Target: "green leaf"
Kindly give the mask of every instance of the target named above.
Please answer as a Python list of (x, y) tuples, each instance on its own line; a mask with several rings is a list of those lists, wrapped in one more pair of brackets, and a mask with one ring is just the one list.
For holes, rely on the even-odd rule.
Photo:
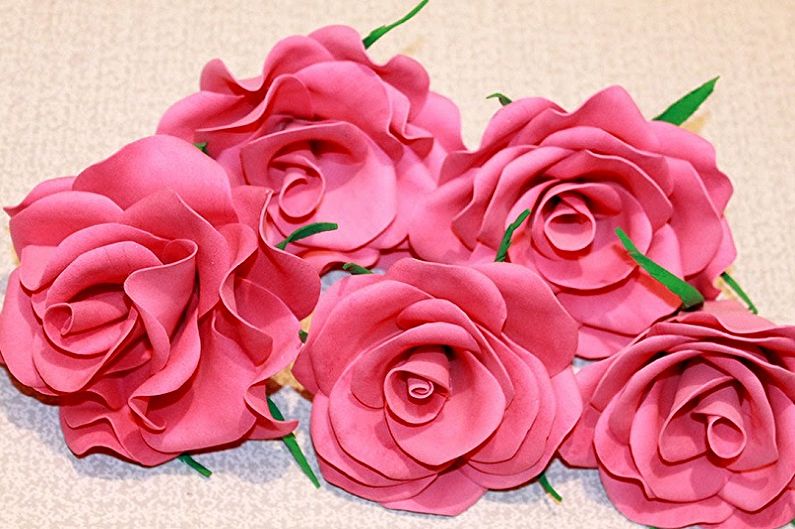
[[(294, 434), (291, 433), (281, 439), (303, 472), (310, 480), (316, 488), (320, 488), (320, 483), (317, 477), (314, 473), (306, 458), (297, 442)], [(272, 415), (276, 420), (283, 421), (284, 417), (275, 403), (269, 396), (267, 399), (269, 409)]]
[(178, 455), (178, 459), (196, 471), (204, 477), (208, 478), (212, 475), (212, 471), (207, 468), (196, 461), (189, 454), (183, 454), (179, 456)]
[(381, 26), (375, 29), (363, 39), (363, 44), (366, 49), (368, 48), (385, 34), (408, 21), (416, 15), (430, 0), (423, 0), (412, 9), (412, 10), (399, 20), (391, 24)]
[(507, 253), (510, 246), (513, 234), (530, 214), (530, 210), (526, 209), (521, 213), (513, 223), (509, 225), (504, 234), (495, 259), (495, 262), (504, 262), (507, 257)]
[(642, 254), (627, 235), (621, 228), (616, 228), (616, 233), (624, 247), (635, 262), (649, 274), (653, 278), (659, 282), (682, 300), (682, 307), (687, 309), (701, 305), (705, 301), (703, 295), (694, 287)]
[(299, 334), (299, 338), (302, 343), (304, 343), (306, 342), (308, 337), (308, 333), (305, 331), (301, 329), (298, 333)]
[(353, 275), (371, 274), (374, 273), (370, 270), (355, 263), (351, 262), (348, 262), (343, 265), (342, 269), (349, 272)]
[(208, 143), (206, 142), (196, 142), (192, 144), (200, 150), (205, 154), (209, 155), (207, 148)]
[(319, 223), (308, 224), (297, 229), (281, 242), (276, 245), (277, 248), (284, 250), (288, 244), (308, 237), (315, 234), (328, 231), (332, 231), (338, 229), (338, 225), (334, 223), (319, 222)]
[(722, 272), (721, 277), (723, 280), (737, 295), (748, 307), (749, 311), (756, 315), (758, 313), (758, 309), (747, 294), (733, 277), (726, 272)]
[(689, 93), (674, 103), (653, 120), (663, 121), (677, 125), (681, 125), (694, 113), (713, 91), (716, 83), (720, 77), (715, 77)]
[(500, 92), (496, 92), (486, 97), (486, 99), (495, 98), (501, 103), (501, 105), (505, 106), (511, 103), (512, 99), (506, 96)]
[(544, 472), (538, 478), (539, 483), (547, 494), (548, 494), (558, 503), (562, 502), (563, 498), (554, 488), (549, 482)]

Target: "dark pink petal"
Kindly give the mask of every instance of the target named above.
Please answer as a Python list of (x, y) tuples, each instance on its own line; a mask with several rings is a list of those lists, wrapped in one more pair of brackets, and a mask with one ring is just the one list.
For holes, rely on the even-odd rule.
[(109, 158), (83, 171), (76, 179), (73, 186), (75, 191), (85, 191), (106, 196), (125, 209), (142, 199), (156, 192), (167, 189), (176, 194), (191, 208), (213, 224), (236, 222), (227, 176), (222, 167), (190, 143), (169, 136), (159, 135), (142, 139), (128, 145)]
[(170, 190), (162, 190), (146, 197), (125, 211), (124, 220), (131, 225), (159, 236), (170, 239), (183, 239), (194, 242), (197, 248), (196, 261), (200, 302), (200, 316), (206, 313), (217, 303), (219, 289), (233, 257), (224, 238), (216, 228), (190, 208), (180, 197)]
[(542, 98), (523, 98), (515, 101), (511, 104), (500, 108), (491, 119), (483, 135), (481, 142), (481, 150), (501, 145), (503, 142), (510, 141), (509, 137), (513, 135), (548, 109), (563, 110), (554, 103)]
[[(415, 479), (392, 479), (383, 475), (378, 468), (371, 468), (353, 458), (344, 451), (338, 442), (329, 418), (329, 399), (323, 395), (318, 395), (313, 401), (311, 428), (311, 433), (314, 446), (319, 458), (338, 473), (344, 475), (347, 479), (356, 484), (356, 489), (346, 489), (363, 496), (378, 500), (403, 499), (414, 495), (424, 488), (422, 484), (426, 485), (436, 477), (436, 470), (428, 468), (424, 474), (421, 471)], [(365, 491), (372, 487), (375, 491)], [(324, 468), (324, 477), (328, 478)], [(356, 492), (359, 488), (363, 492)]]
[(0, 357), (13, 376), (22, 384), (44, 394), (53, 395), (53, 391), (48, 388), (34, 366), (32, 351), (40, 347), (44, 347), (45, 341), (40, 325), (31, 307), (29, 298), (21, 286), (19, 280), (19, 271), (15, 270), (10, 275), (8, 279), (3, 307), (0, 313)]
[[(146, 466), (156, 466), (176, 457), (178, 452), (162, 452), (149, 446), (143, 438), (132, 413), (126, 408), (111, 410), (98, 405), (91, 401), (80, 403), (61, 406), (61, 425), (66, 443), (76, 455), (81, 456), (99, 449), (104, 449), (112, 451), (127, 459)], [(78, 425), (73, 422), (76, 414), (89, 415), (92, 420), (81, 419)]]
[(18, 205), (4, 208), (5, 212), (12, 218), (35, 202), (47, 196), (72, 190), (72, 186), (74, 181), (74, 177), (61, 177), (43, 181), (35, 186)]
[(412, 259), (407, 259), (394, 264), (387, 273), (386, 277), (411, 285), (436, 298), (447, 299), (463, 310), (474, 321), (482, 325), (492, 333), (497, 334), (501, 332), (507, 316), (506, 304), (498, 288), (487, 276), (473, 269), (419, 261)]
[[(217, 126), (225, 122), (233, 122), (239, 119), (239, 109), (244, 103), (244, 97), (234, 95), (217, 93), (210, 91), (200, 91), (189, 96), (172, 105), (161, 118), (157, 128), (157, 133), (174, 136), (189, 142), (194, 142), (196, 130), (208, 127)], [(208, 150), (216, 146), (210, 146), (208, 141)]]
[(17, 254), (21, 257), (24, 249), (29, 245), (44, 246), (56, 246), (68, 236), (84, 228), (107, 222), (117, 222), (123, 211), (114, 202), (101, 195), (75, 191), (65, 191), (59, 193), (48, 195), (34, 202), (10, 219), (9, 226), (12, 240)]
[(713, 203), (718, 211), (724, 211), (734, 188), (729, 179), (716, 168), (715, 148), (706, 140), (684, 128), (660, 121), (650, 121), (648, 125), (658, 138), (657, 151), (668, 157), (686, 160), (695, 168), (708, 191)]
[(638, 149), (655, 151), (659, 144), (656, 135), (648, 128), (648, 123), (626, 90), (619, 86), (611, 86), (595, 94), (574, 111), (566, 113), (555, 108), (549, 108), (533, 118), (531, 125), (525, 128), (511, 140), (511, 144), (538, 144), (547, 136), (557, 131), (580, 126), (588, 126), (600, 128)]
[(545, 283), (536, 275), (517, 265), (502, 263), (489, 263), (474, 267), (491, 279), (500, 291), (507, 307), (506, 318), (502, 332), (543, 362), (552, 377), (569, 366), (576, 350), (577, 332), (577, 324), (566, 312)]
[(386, 508), (433, 514), (452, 516), (458, 515), (473, 505), (487, 491), (468, 478), (459, 470), (452, 470), (440, 474), (434, 482), (414, 497), (400, 501), (382, 502)]
[(347, 277), (337, 282), (323, 294), (318, 303), (312, 318), (309, 337), (307, 343), (302, 349), (292, 369), (293, 374), (300, 383), (312, 394), (318, 393), (319, 389), (314, 369), (312, 358), (316, 337), (320, 334), (331, 314), (339, 303), (346, 297), (356, 291), (383, 280), (380, 275), (368, 274)]
[[(336, 441), (350, 457), (391, 479), (398, 480), (412, 480), (428, 476), (434, 465), (416, 459), (402, 449), (388, 427), (385, 419), (386, 411), (381, 408), (371, 408), (364, 405), (355, 398), (350, 390), (350, 371), (337, 382), (329, 397), (329, 417)], [(449, 463), (443, 460), (442, 464)]]
[(477, 341), (464, 328), (442, 321), (415, 326), (400, 333), (379, 344), (370, 346), (351, 361), (350, 368), (352, 372), (351, 392), (365, 405), (376, 408), (384, 406), (384, 385), (388, 372), (394, 368), (399, 369), (400, 365), (409, 360), (416, 351), (432, 347), (438, 350), (445, 348), (454, 353), (460, 351), (475, 351), (479, 349)]
[(688, 164), (679, 160), (669, 159), (669, 165), (674, 181), (674, 191), (670, 198), (676, 214), (671, 216), (670, 225), (676, 233), (681, 246), (682, 272), (687, 276), (695, 274), (707, 267), (714, 260), (723, 240), (724, 232), (723, 220), (721, 214), (715, 207), (699, 174)]
[(200, 326), (202, 353), (194, 377), (189, 385), (169, 394), (149, 397), (147, 415), (154, 424), (163, 425), (163, 431), (155, 433), (143, 432), (146, 442), (161, 451), (178, 452), (193, 450), (226, 444), (240, 440), (255, 425), (255, 418), (247, 406), (244, 396), (255, 374), (255, 368), (245, 353), (233, 342), (219, 333), (215, 328), (212, 319), (206, 319)]
[(684, 527), (692, 525), (713, 524), (718, 524), (727, 520), (734, 513), (734, 509), (719, 497), (714, 496), (699, 502), (690, 502), (680, 503), (651, 499), (645, 495), (642, 487), (631, 481), (619, 479), (605, 472), (600, 472), (602, 483), (611, 502), (624, 516), (637, 523), (658, 527)]
[(583, 402), (583, 411), (580, 418), (571, 432), (567, 437), (560, 448), (559, 452), (564, 461), (571, 466), (580, 467), (596, 468), (597, 460), (593, 445), (594, 431), (602, 411), (592, 406), (591, 399), (601, 378), (611, 363), (611, 358), (590, 364), (581, 369), (576, 375), (576, 379)]
[(399, 333), (393, 318), (405, 307), (420, 300), (429, 298), (427, 294), (409, 285), (395, 281), (386, 280), (380, 275), (377, 280), (367, 287), (358, 290), (340, 300), (325, 320), (321, 329), (316, 332), (311, 329), (309, 339), (304, 350), (308, 357), (319, 390), (326, 394), (330, 393), (336, 382), (348, 365), (363, 351), (393, 335)]
[(452, 228), (452, 220), (471, 197), (471, 184), (468, 176), (463, 176), (439, 188), (425, 197), (420, 199), (417, 207), (419, 213), (413, 217), (409, 232), (409, 238), (412, 247), (420, 257), (438, 262), (465, 262), (470, 252), (459, 240)]
[(426, 424), (415, 425), (407, 424), (387, 414), (386, 421), (397, 445), (412, 457), (428, 465), (437, 466), (450, 462), (474, 449), (488, 438), (498, 427), (507, 403), (499, 384), (484, 366), (470, 353), (460, 352), (452, 359), (450, 369), (451, 389), (447, 402), (434, 420)]

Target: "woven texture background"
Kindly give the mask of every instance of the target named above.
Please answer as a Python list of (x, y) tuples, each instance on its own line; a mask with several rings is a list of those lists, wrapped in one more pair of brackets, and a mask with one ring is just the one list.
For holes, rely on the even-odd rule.
[[(717, 145), (720, 167), (732, 177), (737, 191), (728, 209), (740, 255), (733, 271), (765, 315), (776, 321), (795, 321), (795, 153), (793, 90), (795, 85), (794, 2), (790, 0), (667, 2), (540, 0), (434, 0), (418, 18), (376, 43), (371, 52), (382, 60), (402, 51), (425, 63), (436, 90), (451, 96), (461, 107), (467, 145), (476, 146), (482, 128), (499, 103), (483, 97), (498, 89), (513, 97), (542, 94), (571, 109), (606, 84), (623, 83), (649, 117), (713, 75), (722, 75), (715, 95), (689, 125)], [(41, 179), (76, 173), (130, 141), (153, 132), (161, 113), (175, 100), (195, 90), (203, 63), (221, 56), (237, 74), (258, 74), (267, 51), (279, 38), (332, 23), (350, 24), (364, 33), (403, 14), (414, 1), (380, 0), (210, 1), (182, 0), (154, 1), (0, 0), (0, 204), (14, 204)], [(0, 527), (114, 527), (436, 528), (581, 527), (600, 529), (634, 527), (609, 506), (595, 472), (571, 471), (556, 462), (548, 475), (566, 500), (555, 506), (535, 484), (518, 491), (491, 493), (461, 517), (450, 519), (390, 512), (326, 485), (316, 492), (298, 470), (279, 442), (250, 443), (237, 449), (198, 457), (216, 473), (206, 481), (178, 461), (148, 470), (101, 455), (76, 460), (63, 443), (55, 410), (17, 392), (5, 374), (0, 372)], [(275, 397), (284, 410), (304, 421), (297, 437), (308, 450), (308, 403), (287, 388)], [(14, 264), (5, 219), (0, 234), (0, 293)]]

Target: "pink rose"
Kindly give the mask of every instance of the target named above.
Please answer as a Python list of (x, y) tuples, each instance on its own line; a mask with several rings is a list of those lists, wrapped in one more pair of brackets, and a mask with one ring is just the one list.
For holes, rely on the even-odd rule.
[(439, 187), (418, 207), (410, 232), (411, 245), (422, 259), (455, 263), (492, 259), (506, 228), (526, 208), (533, 214), (515, 234), (509, 253), (510, 261), (537, 271), (552, 287), (562, 304), (580, 324), (579, 357), (600, 358), (612, 354), (655, 321), (673, 312), (681, 301), (637, 267), (627, 255), (615, 234), (617, 226), (625, 230), (641, 251), (677, 275), (683, 276), (711, 298), (718, 294), (712, 282), (736, 256), (733, 244), (723, 213), (732, 190), (729, 180), (716, 168), (713, 147), (703, 139), (671, 124), (645, 120), (628, 94), (618, 86), (601, 91), (572, 113), (567, 113), (551, 102), (540, 98), (523, 99), (507, 105), (493, 117), (477, 152), (451, 154), (444, 166)]
[(456, 515), (475, 503), (487, 489), (507, 489), (539, 476), (581, 413), (581, 400), (570, 364), (576, 348), (576, 326), (541, 279), (520, 266), (504, 263), (481, 264), (471, 268), (404, 259), (393, 265), (385, 275), (363, 275), (346, 278), (324, 293), (313, 318), (308, 340), (294, 367), (294, 374), (314, 396), (310, 431), (322, 473), (329, 482), (390, 508), (446, 515)]
[(58, 401), (65, 440), (76, 454), (105, 449), (144, 465), (157, 465), (184, 452), (251, 440), (283, 437), (296, 423), (273, 420), (266, 402), (266, 379), (289, 364), (298, 352), (298, 320), (311, 312), (320, 290), (317, 274), (300, 259), (267, 246), (252, 228), (239, 222), (224, 169), (189, 143), (162, 135), (134, 142), (108, 159), (83, 171), (78, 177), (50, 180), (36, 187), (20, 206), (9, 208), (11, 234), (21, 265), (11, 274), (0, 319), (0, 353), (11, 374), (23, 385)]
[(795, 517), (795, 441), (795, 327), (781, 327), (753, 315), (734, 302), (708, 302), (703, 311), (684, 313), (670, 320), (659, 323), (614, 356), (585, 368), (576, 376), (587, 403), (581, 420), (560, 452), (569, 463), (579, 466), (598, 467), (609, 498), (624, 515), (636, 522), (662, 528), (690, 526), (727, 529), (772, 529), (786, 524)]
[(352, 260), (369, 267), (384, 255), (407, 252), (407, 226), (419, 197), (434, 189), (442, 160), (448, 151), (461, 149), (459, 113), (452, 102), (429, 90), (429, 77), (420, 64), (406, 56), (397, 56), (384, 65), (375, 65), (366, 54), (359, 33), (346, 26), (330, 26), (305, 36), (293, 36), (279, 42), (267, 57), (261, 76), (244, 80), (235, 79), (219, 59), (209, 62), (201, 75), (201, 90), (174, 105), (164, 116), (157, 131), (195, 142), (206, 142), (208, 153), (227, 169), (233, 186), (252, 186), (273, 190), (274, 198), (266, 208), (273, 225), (267, 228), (268, 242), (277, 243), (298, 227), (315, 222), (336, 222), (341, 227), (336, 231), (319, 234), (290, 246), (290, 250), (323, 269), (336, 262)]

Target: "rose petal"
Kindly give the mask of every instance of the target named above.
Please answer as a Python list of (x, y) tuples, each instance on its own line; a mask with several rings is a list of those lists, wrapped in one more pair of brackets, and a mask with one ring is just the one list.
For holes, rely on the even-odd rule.
[(416, 496), (405, 500), (384, 502), (384, 506), (391, 509), (406, 510), (423, 513), (452, 516), (456, 516), (470, 507), (485, 493), (485, 489), (475, 484), (460, 471), (452, 470), (439, 475), (436, 480)]

